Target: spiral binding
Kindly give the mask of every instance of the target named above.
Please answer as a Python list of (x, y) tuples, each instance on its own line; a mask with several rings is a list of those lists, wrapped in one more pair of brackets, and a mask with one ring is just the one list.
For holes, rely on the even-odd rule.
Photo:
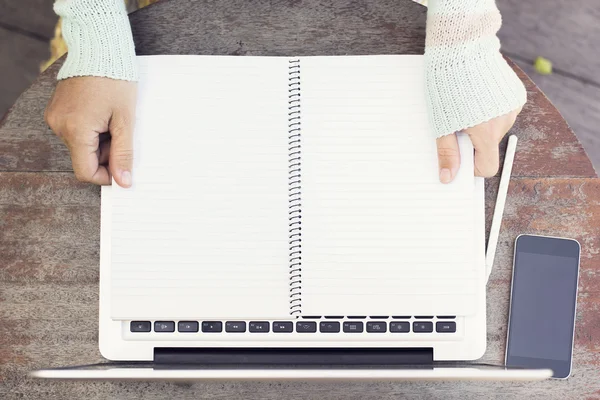
[(301, 73), (300, 60), (289, 60), (288, 105), (288, 148), (289, 154), (288, 158), (289, 168), (289, 251), (290, 299), (290, 314), (299, 316), (301, 312), (301, 283), (302, 262), (301, 235), (301, 82), (300, 77)]

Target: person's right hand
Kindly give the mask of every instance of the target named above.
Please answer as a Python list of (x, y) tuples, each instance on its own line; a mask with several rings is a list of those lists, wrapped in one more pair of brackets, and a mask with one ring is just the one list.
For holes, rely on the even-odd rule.
[(133, 133), (137, 88), (136, 83), (99, 77), (73, 77), (58, 82), (56, 89), (45, 111), (45, 120), (52, 130), (62, 139), (69, 149), (75, 175), (80, 181), (103, 185), (111, 184), (111, 176), (121, 187), (130, 187), (132, 183)]
[[(521, 112), (522, 107), (508, 113), (482, 123), (473, 127), (466, 128), (464, 131), (471, 139), (474, 149), (474, 161), (475, 175), (482, 177), (492, 177), (498, 172), (500, 160), (499, 159), (499, 144), (503, 138), (513, 126), (519, 113)], [(455, 132), (454, 134), (443, 136), (437, 139), (438, 160), (440, 175), (440, 181), (443, 183), (449, 183), (455, 178), (460, 166), (460, 150)]]

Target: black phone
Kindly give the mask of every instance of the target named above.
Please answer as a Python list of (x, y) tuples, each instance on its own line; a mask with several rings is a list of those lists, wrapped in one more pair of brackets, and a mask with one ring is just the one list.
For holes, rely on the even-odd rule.
[(521, 235), (516, 239), (512, 280), (508, 330), (505, 362), (508, 367), (547, 368), (552, 369), (554, 378), (567, 378), (571, 372), (580, 254), (580, 245), (576, 240), (563, 238), (529, 235)]

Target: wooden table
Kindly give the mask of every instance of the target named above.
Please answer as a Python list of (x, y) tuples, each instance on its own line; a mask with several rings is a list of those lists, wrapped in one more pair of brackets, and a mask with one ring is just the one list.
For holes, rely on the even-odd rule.
[[(43, 122), (43, 109), (53, 89), (60, 61), (39, 77), (0, 122), (0, 398), (112, 399), (131, 396), (149, 399), (168, 397), (219, 398), (401, 398), (449, 398), (465, 399), (523, 397), (554, 399), (600, 399), (600, 183), (583, 149), (557, 110), (531, 81), (518, 69), (527, 86), (529, 101), (512, 131), (520, 137), (494, 271), (488, 286), (488, 349), (482, 361), (502, 363), (505, 346), (513, 241), (519, 233), (545, 234), (577, 238), (582, 245), (581, 270), (573, 375), (568, 381), (551, 381), (527, 384), (507, 383), (360, 383), (326, 384), (271, 382), (179, 385), (168, 383), (102, 383), (38, 381), (26, 378), (25, 372), (36, 368), (103, 361), (97, 349), (98, 314), (99, 187), (78, 183), (73, 176), (68, 151)], [(349, 54), (421, 54), (424, 49), (425, 8), (408, 1), (383, 0), (334, 2), (309, 0), (281, 1), (213, 1), (171, 0), (139, 11), (131, 16), (138, 54), (332, 55)], [(499, 179), (491, 178), (486, 183), (488, 229)]]

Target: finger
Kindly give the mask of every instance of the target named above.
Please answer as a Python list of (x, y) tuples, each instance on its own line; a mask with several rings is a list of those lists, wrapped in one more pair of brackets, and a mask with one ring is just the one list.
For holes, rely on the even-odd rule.
[(71, 155), (72, 163), (75, 175), (77, 179), (83, 182), (87, 182), (102, 185), (108, 185), (111, 181), (109, 171), (105, 166), (100, 165), (99, 166), (97, 136), (95, 141), (92, 139), (91, 143), (78, 142), (68, 144)]
[(436, 141), (437, 145), (437, 149), (439, 169), (439, 178), (442, 183), (450, 183), (456, 175), (460, 166), (460, 152), (457, 138), (455, 133), (438, 138)]
[(112, 175), (119, 186), (128, 188), (132, 185), (132, 177), (131, 173), (133, 160), (133, 119), (121, 113), (114, 113), (109, 125), (109, 130), (111, 135), (111, 139), (109, 161), (109, 168)]
[(476, 176), (485, 177), (492, 177), (498, 172), (499, 166), (499, 143), (488, 135), (471, 135), (471, 139), (475, 150), (474, 163), (475, 161), (475, 172)]
[(111, 141), (109, 135), (107, 139), (103, 139), (101, 134), (100, 143), (97, 152), (99, 163), (101, 165), (107, 166), (109, 162), (110, 147)]

